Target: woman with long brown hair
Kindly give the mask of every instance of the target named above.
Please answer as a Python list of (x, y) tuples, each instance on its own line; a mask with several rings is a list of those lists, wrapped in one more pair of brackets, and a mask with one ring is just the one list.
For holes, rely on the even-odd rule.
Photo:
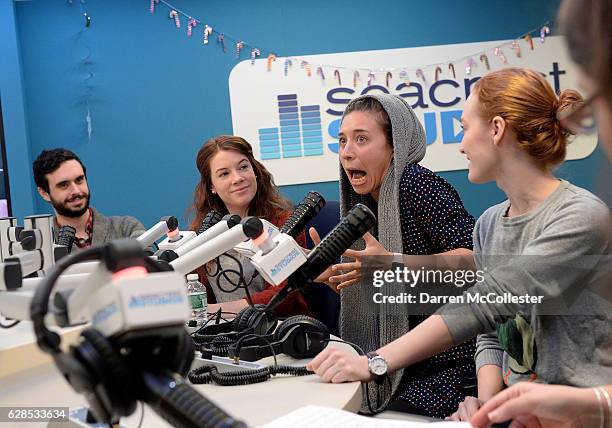
[[(213, 210), (221, 214), (236, 214), (242, 217), (255, 216), (264, 219), (277, 226), (281, 226), (291, 213), (292, 203), (281, 196), (270, 173), (265, 166), (254, 158), (251, 145), (239, 136), (221, 135), (208, 140), (197, 153), (196, 165), (200, 173), (200, 180), (195, 188), (191, 210), (194, 214), (190, 229), (197, 230), (208, 212)], [(220, 307), (226, 312), (237, 312), (248, 305), (245, 289), (236, 285), (247, 287), (253, 303), (267, 303), (280, 288), (266, 284), (253, 267), (243, 256), (232, 250), (228, 254), (220, 256), (216, 266), (211, 266), (207, 273), (205, 266), (197, 270), (202, 282), (208, 285), (215, 302), (209, 305), (209, 311), (215, 311)], [(307, 305), (300, 292), (294, 292), (276, 310), (281, 315), (310, 314)], [(303, 233), (297, 240), (300, 245), (305, 247), (305, 237)], [(226, 274), (219, 274), (219, 270), (225, 270)]]

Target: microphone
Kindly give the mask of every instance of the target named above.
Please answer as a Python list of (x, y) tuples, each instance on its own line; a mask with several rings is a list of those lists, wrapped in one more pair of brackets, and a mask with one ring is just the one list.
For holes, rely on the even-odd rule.
[(165, 234), (170, 233), (178, 229), (178, 221), (176, 217), (172, 216), (166, 216), (161, 218), (159, 222), (139, 236), (137, 239), (141, 244), (144, 249), (152, 245), (159, 239), (165, 235)]
[(143, 372), (142, 377), (143, 400), (151, 406), (157, 414), (161, 416), (174, 427), (191, 428), (205, 427), (218, 428), (247, 428), (245, 423), (235, 419), (219, 407), (204, 397), (189, 384), (179, 377), (172, 373), (163, 373)]
[(173, 249), (162, 250), (157, 254), (159, 259), (163, 260), (169, 263), (225, 232), (231, 228), (239, 224), (241, 220), (240, 216), (228, 214), (222, 217), (215, 210), (207, 214), (200, 227), (196, 237)]
[(202, 244), (176, 259), (170, 262), (172, 269), (185, 275), (231, 249), (236, 245), (245, 240), (255, 238), (261, 235), (263, 231), (263, 225), (260, 219), (256, 217), (245, 217), (239, 224), (218, 235)]
[(223, 218), (221, 214), (213, 210), (214, 211), (209, 211), (204, 218), (199, 228), (196, 233), (199, 235), (217, 223)]
[(294, 238), (303, 231), (307, 223), (311, 221), (321, 210), (325, 205), (325, 200), (317, 191), (310, 191), (294, 210), (290, 217), (286, 220), (279, 230), (281, 233), (285, 233)]
[(278, 292), (269, 302), (264, 311), (272, 311), (291, 291), (302, 288), (310, 281), (317, 277), (336, 261), (355, 241), (376, 224), (376, 218), (372, 211), (364, 205), (356, 204), (334, 228), (312, 251), (307, 257), (307, 261), (289, 276), (287, 285)]
[(63, 225), (59, 230), (56, 245), (67, 247), (69, 253), (71, 252), (72, 246), (74, 242), (76, 233), (76, 229), (74, 227), (67, 225)]

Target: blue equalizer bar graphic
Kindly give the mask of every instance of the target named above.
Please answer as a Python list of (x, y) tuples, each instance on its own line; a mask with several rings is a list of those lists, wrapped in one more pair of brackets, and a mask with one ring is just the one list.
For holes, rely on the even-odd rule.
[(264, 160), (319, 155), (323, 155), (323, 143), (320, 112), (320, 105), (298, 106), (297, 94), (283, 94), (277, 96), (280, 127), (258, 129), (261, 158)]

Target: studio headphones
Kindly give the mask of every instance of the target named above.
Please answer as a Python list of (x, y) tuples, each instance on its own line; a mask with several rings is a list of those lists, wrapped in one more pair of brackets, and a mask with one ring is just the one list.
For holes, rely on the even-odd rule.
[(174, 326), (163, 329), (153, 329), (140, 331), (119, 340), (108, 338), (94, 328), (88, 328), (82, 331), (77, 344), (69, 346), (69, 352), (63, 352), (60, 346), (61, 338), (47, 328), (44, 318), (48, 311), (48, 302), (53, 286), (60, 274), (72, 264), (87, 260), (103, 259), (110, 272), (116, 272), (130, 266), (145, 266), (149, 272), (155, 272), (158, 268), (144, 256), (139, 244), (135, 241), (116, 241), (105, 247), (93, 247), (60, 260), (39, 285), (31, 305), (31, 315), (38, 344), (42, 350), (50, 354), (56, 366), (75, 391), (85, 396), (94, 415), (98, 422), (115, 423), (122, 416), (130, 415), (135, 411), (138, 400), (144, 400), (141, 373), (146, 372), (156, 373), (171, 372), (186, 376), (194, 357), (194, 347), (192, 339), (183, 326)]
[(273, 354), (283, 353), (298, 359), (314, 357), (326, 347), (330, 335), (326, 326), (318, 320), (308, 316), (300, 315), (289, 317), (278, 326), (278, 318), (264, 310), (266, 306), (261, 304), (257, 304), (241, 310), (233, 321), (204, 327), (202, 331), (193, 335), (193, 339), (200, 347), (203, 357), (209, 359), (214, 355), (236, 357), (248, 361), (255, 361)]

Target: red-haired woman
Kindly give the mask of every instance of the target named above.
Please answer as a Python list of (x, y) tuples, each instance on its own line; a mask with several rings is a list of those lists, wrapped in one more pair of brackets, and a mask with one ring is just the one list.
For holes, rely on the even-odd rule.
[[(553, 169), (565, 159), (568, 132), (562, 127), (558, 117), (581, 106), (582, 100), (577, 91), (565, 90), (558, 98), (548, 83), (538, 72), (514, 67), (489, 73), (477, 82), (465, 105), (462, 120), (464, 135), (460, 148), (469, 160), (469, 180), (475, 183), (495, 182), (509, 199), (488, 209), (478, 220), (474, 232), (474, 266), (484, 272), (484, 281), (473, 286), (467, 293), (486, 297), (478, 302), (446, 305), (407, 334), (377, 350), (377, 373), (390, 372), (409, 366), (479, 335), (476, 356), (480, 392), (485, 390), (489, 397), (506, 384), (526, 380), (589, 387), (612, 378), (610, 331), (612, 321), (608, 302), (589, 287), (597, 282), (612, 248), (610, 212), (607, 206), (593, 194), (553, 175)], [(307, 366), (326, 381), (337, 382), (373, 379), (368, 357), (356, 357), (328, 347)]]
[[(195, 214), (191, 226), (191, 230), (197, 230), (206, 214), (212, 210), (222, 214), (236, 214), (242, 216), (257, 216), (279, 227), (291, 215), (292, 204), (280, 195), (271, 175), (263, 165), (253, 157), (251, 145), (241, 137), (221, 135), (209, 140), (202, 146), (197, 155), (196, 164), (200, 174), (200, 180), (195, 188), (192, 210)], [(200, 280), (208, 285), (217, 303), (209, 304), (209, 312), (216, 311), (220, 306), (224, 312), (236, 313), (248, 305), (244, 288), (236, 287), (239, 282), (239, 278), (236, 272), (242, 272), (242, 277), (248, 288), (254, 304), (267, 303), (280, 288), (266, 284), (250, 263), (238, 253), (232, 250), (229, 254), (220, 256), (219, 265), (210, 270), (209, 273), (220, 268), (231, 272), (221, 275), (207, 275), (204, 267), (198, 269)], [(307, 305), (300, 292), (293, 292), (275, 311), (280, 315), (310, 314)], [(305, 237), (303, 233), (297, 240), (300, 245), (305, 247)]]

